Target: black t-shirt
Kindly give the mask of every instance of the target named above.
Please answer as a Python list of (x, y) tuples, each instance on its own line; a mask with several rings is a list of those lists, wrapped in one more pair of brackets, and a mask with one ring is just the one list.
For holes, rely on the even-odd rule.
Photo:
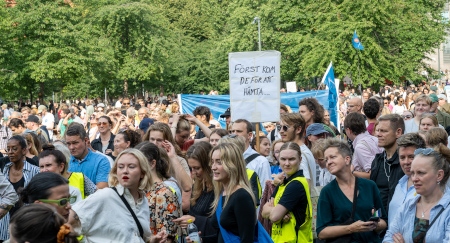
[(376, 155), (372, 163), (371, 168), (370, 180), (375, 182), (380, 192), (380, 195), (383, 205), (388, 213), (389, 207), (389, 203), (392, 198), (399, 180), (404, 176), (404, 173), (400, 166), (398, 153), (396, 151), (391, 158), (385, 161), (385, 151)]
[[(245, 189), (240, 188), (230, 195), (229, 199), (221, 214), (220, 219), (220, 223), (222, 227), (235, 235), (239, 236), (241, 240), (241, 243), (253, 243), (256, 221), (256, 208), (251, 196)], [(219, 231), (218, 243), (225, 243), (220, 232)], [(218, 220), (215, 213), (212, 217), (213, 223)], [(223, 197), (222, 203), (225, 203), (225, 197)]]
[[(205, 135), (201, 129), (199, 129), (195, 136), (195, 139), (200, 139), (205, 137)], [(210, 125), (208, 128), (212, 129), (215, 128), (215, 125)]]
[[(288, 211), (293, 213), (296, 220), (296, 226), (299, 227), (303, 224), (306, 218), (306, 211), (308, 203), (305, 189), (302, 183), (298, 181), (290, 181), (296, 177), (303, 177), (303, 172), (300, 170), (288, 178), (284, 179), (283, 185), (289, 183), (286, 187), (283, 194), (278, 203), (286, 208)], [(275, 196), (278, 191), (279, 187), (277, 187), (272, 195), (273, 199)]]
[[(25, 186), (25, 180), (23, 175), (22, 178), (18, 181), (14, 183), (11, 182), (11, 183), (17, 193), (20, 188), (24, 188)], [(20, 209), (21, 205), (20, 201), (18, 201), (11, 209), (9, 212), (10, 216), (12, 217), (17, 210)]]

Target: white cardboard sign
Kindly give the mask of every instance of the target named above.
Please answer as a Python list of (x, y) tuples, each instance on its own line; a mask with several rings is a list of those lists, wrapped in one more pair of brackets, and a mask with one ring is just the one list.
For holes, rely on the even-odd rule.
[(229, 53), (230, 100), (231, 116), (232, 121), (239, 119), (246, 119), (251, 122), (260, 122), (279, 121), (280, 117), (280, 69), (281, 53), (277, 51), (255, 51), (253, 52), (243, 52)]

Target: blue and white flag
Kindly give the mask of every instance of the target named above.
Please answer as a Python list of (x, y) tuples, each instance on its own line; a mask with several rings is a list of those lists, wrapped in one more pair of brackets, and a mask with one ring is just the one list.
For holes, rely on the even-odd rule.
[(356, 30), (355, 30), (353, 35), (352, 42), (353, 47), (358, 50), (364, 50), (364, 46), (362, 45), (356, 32)]
[(335, 80), (334, 69), (331, 61), (323, 77), (322, 82), (323, 83), (327, 86), (329, 91), (328, 94), (328, 109), (330, 113), (330, 119), (337, 127), (338, 125), (337, 105), (338, 103), (338, 95)]

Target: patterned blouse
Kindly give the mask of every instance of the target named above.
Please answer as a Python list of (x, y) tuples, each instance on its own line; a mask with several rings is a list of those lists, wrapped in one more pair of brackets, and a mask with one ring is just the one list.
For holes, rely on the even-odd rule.
[(171, 221), (175, 218), (182, 217), (181, 208), (181, 204), (180, 206), (177, 197), (170, 187), (166, 186), (163, 182), (155, 182), (153, 188), (145, 194), (148, 200), (150, 212), (150, 230), (154, 235), (161, 231), (166, 231), (169, 237), (176, 237), (178, 228), (176, 224)]

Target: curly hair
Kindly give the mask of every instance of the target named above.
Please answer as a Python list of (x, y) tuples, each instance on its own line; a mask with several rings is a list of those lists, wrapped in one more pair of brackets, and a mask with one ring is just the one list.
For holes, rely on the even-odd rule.
[(300, 101), (299, 103), (299, 107), (303, 105), (307, 107), (307, 108), (310, 112), (314, 112), (313, 121), (313, 123), (323, 123), (324, 113), (324, 109), (322, 105), (316, 99), (312, 97), (308, 98), (306, 98)]

